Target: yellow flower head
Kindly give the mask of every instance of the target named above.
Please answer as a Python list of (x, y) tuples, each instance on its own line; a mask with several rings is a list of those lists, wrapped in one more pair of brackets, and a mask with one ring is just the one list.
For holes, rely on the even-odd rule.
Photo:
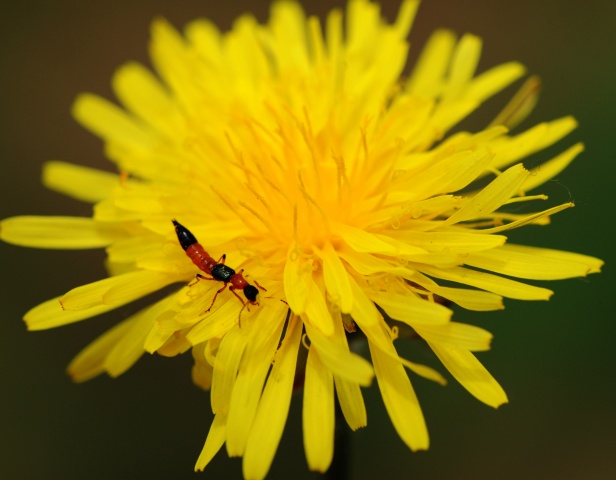
[[(335, 397), (351, 429), (367, 425), (361, 389), (376, 377), (387, 411), (400, 437), (413, 450), (429, 448), (427, 428), (405, 367), (415, 374), (444, 384), (439, 372), (398, 356), (394, 343), (399, 332), (391, 320), (402, 322), (426, 342), (450, 373), (474, 396), (494, 408), (507, 401), (504, 391), (471, 352), (487, 350), (492, 336), (481, 328), (451, 321), (450, 303), (475, 311), (501, 310), (503, 297), (545, 301), (553, 292), (512, 279), (548, 280), (576, 277), (599, 271), (602, 261), (588, 256), (507, 243), (506, 231), (526, 224), (545, 225), (552, 214), (570, 207), (569, 203), (545, 209), (519, 209), (547, 198), (530, 192), (560, 172), (583, 148), (578, 143), (530, 173), (519, 161), (557, 142), (577, 126), (570, 116), (540, 125), (512, 136), (507, 132), (529, 112), (536, 97), (533, 78), (504, 112), (484, 131), (446, 134), (487, 99), (525, 74), (522, 66), (512, 61), (476, 75), (482, 41), (469, 34), (458, 40), (449, 30), (433, 34), (409, 77), (402, 76), (408, 53), (407, 37), (418, 3), (405, 0), (393, 25), (382, 20), (378, 5), (365, 0), (350, 0), (344, 22), (341, 11), (331, 11), (323, 26), (317, 18), (306, 18), (297, 2), (274, 3), (270, 21), (264, 26), (248, 15), (239, 18), (230, 32), (224, 34), (204, 19), (189, 24), (182, 35), (160, 18), (153, 23), (151, 53), (157, 76), (135, 62), (120, 67), (112, 82), (121, 107), (92, 94), (82, 94), (73, 106), (76, 119), (104, 140), (106, 155), (116, 164), (119, 175), (52, 161), (44, 169), (45, 185), (95, 205), (92, 218), (18, 217), (2, 221), (2, 239), (22, 245), (45, 248), (107, 248), (110, 277), (75, 289), (28, 312), (25, 319), (32, 331), (67, 324), (109, 311), (173, 283), (180, 289), (114, 327), (79, 354), (68, 369), (77, 382), (105, 372), (115, 377), (128, 369), (145, 351), (170, 356), (193, 349), (195, 383), (210, 390), (214, 421), (195, 469), (202, 470), (224, 443), (230, 456), (242, 456), (245, 477), (262, 479), (267, 473), (284, 429), (297, 370), (304, 374), (303, 431), (309, 468), (325, 472), (333, 457)], [(367, 338), (371, 362), (350, 351), (347, 338)], [(180, 245), (172, 220), (183, 226), (184, 244)], [(256, 290), (243, 294), (246, 282)]]

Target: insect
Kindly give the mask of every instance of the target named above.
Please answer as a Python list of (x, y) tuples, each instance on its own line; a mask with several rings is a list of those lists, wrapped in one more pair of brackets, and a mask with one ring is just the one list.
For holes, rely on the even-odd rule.
[[(180, 244), (188, 256), (200, 270), (211, 276), (211, 278), (197, 273), (197, 279), (212, 280), (223, 282), (224, 284), (216, 293), (209, 308), (203, 313), (207, 313), (213, 306), (218, 295), (222, 292), (229, 286), (229, 290), (239, 299), (243, 306), (242, 310), (248, 306), (248, 304), (258, 306), (259, 304), (257, 297), (259, 290), (267, 291), (256, 282), (258, 288), (246, 281), (242, 274), (243, 269), (238, 272), (225, 264), (226, 257), (225, 253), (217, 262), (212, 258), (189, 230), (174, 219), (172, 221)], [(246, 299), (246, 303), (236, 292), (241, 289)]]

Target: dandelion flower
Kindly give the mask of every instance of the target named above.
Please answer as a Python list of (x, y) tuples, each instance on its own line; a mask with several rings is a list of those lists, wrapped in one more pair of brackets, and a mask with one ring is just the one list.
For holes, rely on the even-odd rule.
[[(241, 16), (227, 34), (205, 20), (193, 21), (181, 35), (162, 18), (153, 22), (151, 52), (155, 74), (136, 62), (121, 66), (112, 81), (120, 106), (90, 93), (79, 96), (73, 108), (74, 118), (105, 141), (105, 151), (118, 170), (118, 175), (56, 161), (44, 167), (45, 185), (94, 205), (92, 218), (18, 217), (2, 221), (2, 240), (24, 246), (67, 249), (106, 248), (110, 277), (74, 289), (29, 311), (24, 318), (31, 331), (74, 323), (116, 308), (174, 283), (179, 289), (123, 321), (85, 348), (68, 367), (72, 378), (81, 382), (104, 372), (115, 377), (129, 369), (145, 351), (171, 357), (192, 349), (194, 383), (211, 391), (211, 408), (216, 415), (195, 468), (201, 471), (224, 444), (229, 456), (242, 456), (245, 478), (263, 478), (269, 470), (285, 425), (297, 371), (303, 375), (303, 437), (309, 469), (324, 472), (332, 462), (336, 400), (351, 430), (365, 426), (368, 421), (361, 390), (375, 379), (391, 421), (403, 442), (413, 451), (429, 448), (427, 428), (408, 373), (445, 384), (440, 372), (397, 355), (398, 324), (411, 329), (426, 342), (451, 375), (479, 400), (495, 408), (508, 400), (502, 388), (473, 354), (490, 348), (490, 332), (451, 320), (450, 303), (476, 312), (503, 309), (503, 298), (546, 301), (553, 292), (524, 281), (564, 279), (598, 272), (603, 262), (586, 255), (508, 243), (506, 232), (519, 226), (548, 224), (550, 216), (574, 205), (570, 203), (537, 209), (536, 205), (547, 197), (533, 191), (560, 172), (584, 149), (578, 143), (531, 172), (520, 163), (528, 156), (558, 142), (577, 126), (573, 117), (560, 118), (512, 135), (508, 130), (528, 114), (535, 98), (533, 86), (481, 132), (447, 133), (486, 100), (524, 75), (524, 67), (513, 61), (476, 74), (482, 41), (471, 34), (457, 39), (449, 30), (433, 33), (410, 76), (402, 76), (408, 53), (407, 37), (419, 2), (405, 0), (394, 23), (383, 21), (377, 4), (364, 0), (350, 0), (346, 14), (333, 10), (323, 23), (305, 15), (297, 2), (274, 3), (269, 22), (262, 26), (250, 15)], [(199, 270), (179, 246), (171, 218), (186, 226), (214, 259), (222, 258), (251, 284), (263, 286), (257, 305), (228, 288), (218, 293), (222, 282), (194, 279)], [(348, 338), (367, 338), (370, 361), (350, 351)]]

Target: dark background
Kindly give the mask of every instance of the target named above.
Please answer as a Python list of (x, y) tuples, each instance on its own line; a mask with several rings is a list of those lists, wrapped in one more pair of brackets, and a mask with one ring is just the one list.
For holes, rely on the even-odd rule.
[[(539, 105), (523, 127), (572, 113), (582, 126), (550, 153), (555, 153), (582, 139), (588, 150), (544, 190), (553, 205), (573, 199), (577, 206), (556, 216), (551, 227), (528, 227), (512, 234), (513, 241), (587, 253), (605, 259), (604, 274), (549, 284), (557, 292), (549, 303), (507, 301), (505, 312), (488, 313), (456, 312), (455, 319), (484, 326), (496, 334), (492, 350), (478, 356), (507, 390), (511, 403), (496, 411), (479, 403), (453, 381), (445, 388), (413, 377), (433, 441), (429, 452), (411, 454), (395, 434), (375, 386), (365, 392), (370, 426), (352, 435), (349, 450), (353, 478), (472, 479), (616, 479), (614, 351), (615, 325), (608, 311), (614, 298), (613, 264), (614, 144), (616, 65), (614, 25), (616, 2), (519, 1), (515, 2), (436, 0), (423, 3), (411, 36), (414, 58), (431, 31), (442, 26), (479, 35), (485, 40), (481, 70), (508, 60), (518, 60), (543, 78), (544, 89)], [(221, 451), (203, 475), (191, 472), (211, 421), (208, 395), (191, 384), (189, 355), (169, 360), (150, 355), (117, 380), (104, 377), (74, 386), (64, 372), (69, 361), (87, 343), (132, 311), (130, 306), (106, 316), (54, 330), (28, 333), (20, 317), (30, 308), (47, 299), (104, 276), (102, 251), (42, 251), (1, 244), (3, 316), (0, 320), (0, 478), (14, 479), (203, 478), (240, 477), (242, 464)], [(39, 171), (44, 160), (57, 159), (109, 169), (98, 140), (75, 123), (68, 112), (77, 93), (90, 90), (112, 99), (109, 81), (115, 68), (130, 59), (146, 62), (150, 20), (160, 13), (178, 27), (199, 16), (209, 17), (226, 31), (235, 17), (250, 9), (261, 21), (267, 18), (267, 2), (228, 2), (151, 0), (88, 2), (68, 1), (1, 2), (0, 8), (0, 160), (2, 164), (0, 218), (22, 214), (90, 215), (90, 207), (42, 188)], [(301, 437), (301, 396), (295, 396), (285, 434), (271, 470), (270, 478), (317, 478), (306, 470)], [(506, 99), (490, 102), (477, 126), (489, 120)], [(307, 2), (309, 12), (322, 14), (330, 2)], [(393, 20), (399, 2), (387, 2), (382, 9)]]

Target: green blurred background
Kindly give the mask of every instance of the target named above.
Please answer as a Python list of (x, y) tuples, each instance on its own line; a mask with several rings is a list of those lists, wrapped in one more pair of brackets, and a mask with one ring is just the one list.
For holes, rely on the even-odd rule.
[[(529, 227), (512, 234), (513, 241), (588, 253), (607, 261), (603, 274), (549, 284), (556, 295), (547, 303), (507, 301), (505, 312), (475, 314), (458, 310), (454, 318), (486, 327), (495, 334), (492, 351), (478, 355), (507, 391), (511, 403), (495, 411), (479, 403), (452, 380), (446, 388), (413, 378), (430, 429), (432, 445), (428, 452), (410, 453), (394, 432), (375, 386), (365, 391), (370, 426), (352, 435), (349, 450), (352, 478), (473, 479), (616, 479), (614, 315), (607, 315), (614, 295), (614, 236), (613, 232), (616, 86), (616, 2), (521, 1), (516, 2), (425, 0), (412, 33), (413, 59), (431, 31), (444, 25), (460, 33), (471, 32), (484, 38), (484, 51), (480, 71), (507, 60), (518, 60), (543, 78), (544, 89), (538, 107), (521, 128), (572, 113), (580, 122), (580, 128), (548, 153), (553, 154), (582, 139), (588, 150), (565, 172), (543, 189), (553, 205), (573, 199), (577, 208), (558, 214), (549, 228)], [(106, 316), (54, 330), (28, 333), (20, 317), (32, 306), (77, 286), (104, 277), (103, 251), (39, 251), (1, 244), (3, 314), (0, 323), (0, 479), (199, 478), (191, 471), (211, 421), (208, 395), (191, 384), (189, 355), (168, 360), (149, 355), (116, 381), (102, 377), (81, 385), (72, 384), (64, 372), (69, 361), (86, 344), (136, 308), (131, 305)], [(41, 164), (51, 158), (108, 169), (99, 141), (70, 118), (71, 102), (80, 91), (93, 91), (111, 99), (110, 79), (115, 68), (127, 60), (147, 61), (148, 24), (160, 13), (178, 27), (199, 16), (207, 16), (226, 31), (235, 17), (250, 9), (261, 21), (267, 18), (268, 2), (227, 2), (152, 0), (92, 2), (62, 0), (3, 2), (0, 7), (0, 78), (1, 218), (24, 214), (57, 215), (90, 215), (90, 207), (44, 189), (40, 183)], [(317, 478), (306, 470), (301, 437), (301, 396), (295, 396), (285, 434), (269, 478)], [(223, 450), (206, 470), (207, 478), (240, 477), (241, 460), (228, 458)], [(484, 114), (474, 118), (475, 126), (488, 122), (507, 97), (487, 103)], [(336, 2), (305, 2), (310, 13), (321, 14)], [(393, 20), (399, 2), (385, 2), (383, 12)]]

